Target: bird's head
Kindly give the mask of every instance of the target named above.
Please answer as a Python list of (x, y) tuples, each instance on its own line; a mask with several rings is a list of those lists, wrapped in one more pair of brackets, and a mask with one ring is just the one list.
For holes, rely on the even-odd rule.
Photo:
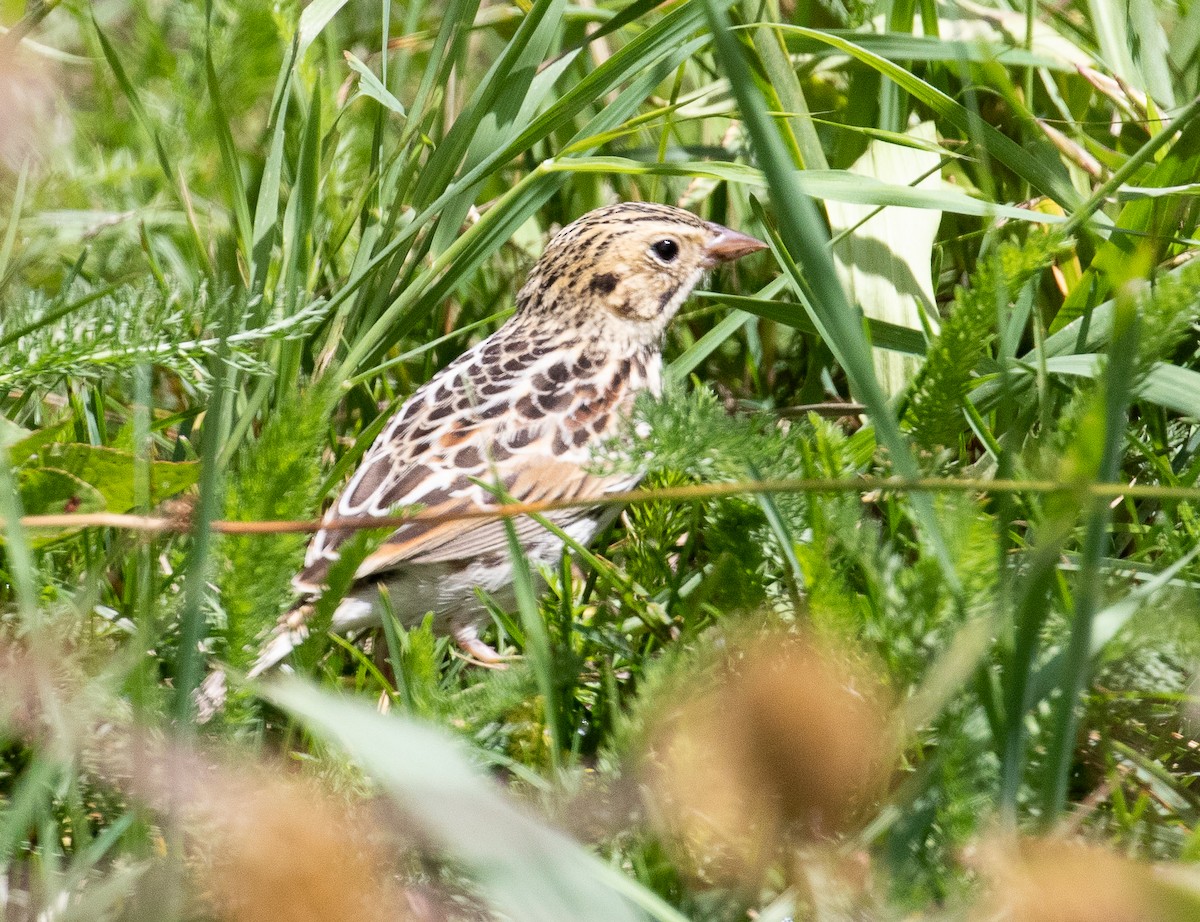
[(657, 204), (623, 203), (592, 211), (561, 230), (550, 242), (517, 299), (523, 310), (560, 315), (575, 311), (615, 318), (639, 338), (659, 336), (708, 269), (764, 248), (762, 241), (699, 218), (686, 210)]

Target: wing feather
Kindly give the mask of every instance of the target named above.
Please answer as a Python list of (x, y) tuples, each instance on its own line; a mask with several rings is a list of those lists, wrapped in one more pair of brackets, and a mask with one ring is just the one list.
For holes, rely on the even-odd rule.
[[(446, 522), (420, 521), (403, 526), (362, 562), (355, 578), (366, 578), (402, 565), (446, 562), (503, 552), (507, 549), (507, 534), (502, 520), (460, 519)], [(613, 492), (631, 487), (637, 480), (627, 475), (604, 477), (591, 474), (576, 464), (530, 458), (520, 473), (503, 485), (507, 493), (519, 502), (531, 502), (601, 498), (607, 492)], [(455, 513), (469, 509), (484, 509), (498, 504), (490, 497), (482, 503), (457, 497), (425, 509), (434, 515)], [(564, 529), (589, 514), (589, 507), (575, 507), (548, 513), (545, 518)], [(513, 523), (519, 541), (525, 545), (544, 528), (530, 516), (518, 516)], [(465, 492), (481, 489), (475, 484), (464, 479)]]
[[(642, 383), (620, 373), (607, 381), (573, 373), (572, 361), (588, 362), (584, 343), (571, 350), (552, 350), (508, 337), (496, 347), (494, 336), (463, 355), (418, 390), (385, 428), (338, 499), (326, 513), (326, 520), (364, 515), (383, 516), (416, 503), (434, 516), (497, 506), (496, 494), (479, 484), (497, 482), (510, 497), (521, 502), (590, 498), (632, 487), (640, 478), (629, 474), (602, 476), (587, 472), (591, 443), (607, 434)], [(415, 521), (401, 526), (361, 564), (355, 578), (373, 577), (399, 567), (461, 560), (503, 551), (508, 545), (504, 523), (498, 520), (462, 519), (447, 521)], [(315, 535), (295, 586), (310, 593), (320, 588), (341, 544), (351, 535), (347, 530), (323, 529)], [(527, 545), (544, 528), (524, 515), (513, 521), (520, 541)], [(566, 528), (591, 513), (582, 507), (554, 512), (547, 518)]]

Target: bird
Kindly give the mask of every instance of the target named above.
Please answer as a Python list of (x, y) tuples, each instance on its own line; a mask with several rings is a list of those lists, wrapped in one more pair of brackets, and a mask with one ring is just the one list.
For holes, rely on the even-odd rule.
[[(380, 586), (385, 587), (392, 610), (403, 625), (417, 625), (432, 612), (434, 633), (452, 636), (469, 659), (488, 666), (503, 660), (479, 635), (489, 618), (479, 588), (510, 608), (515, 601), (513, 569), (505, 524), (497, 519), (441, 517), (495, 507), (506, 497), (519, 502), (596, 499), (635, 487), (641, 473), (596, 473), (591, 451), (623, 431), (637, 395), (662, 392), (662, 348), (668, 324), (701, 279), (714, 267), (765, 248), (764, 242), (672, 206), (628, 201), (592, 210), (553, 235), (516, 296), (516, 309), (511, 319), (420, 386), (389, 420), (334, 503), (328, 509), (293, 582), (299, 600), (279, 619), (247, 676), (254, 678), (282, 661), (307, 637), (317, 598), (324, 591), (329, 571), (352, 532), (332, 525), (337, 519), (388, 516), (413, 505), (434, 516), (402, 524), (359, 563), (351, 588), (333, 612), (331, 630), (348, 633), (380, 624)], [(613, 520), (618, 510), (612, 504), (555, 510), (545, 517), (574, 541), (585, 545)], [(520, 544), (533, 567), (558, 563), (565, 541), (526, 515), (512, 520)]]

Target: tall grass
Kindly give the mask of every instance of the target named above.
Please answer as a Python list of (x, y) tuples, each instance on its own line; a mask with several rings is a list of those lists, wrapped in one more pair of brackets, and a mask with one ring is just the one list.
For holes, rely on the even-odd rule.
[[(1109, 3), (943, 8), (931, 3), (532, 2), (185, 4), (133, 1), (0, 8), (0, 384), (0, 640), (0, 902), (5, 918), (155, 919), (370, 916), (572, 918), (1026, 918), (1196, 918), (1200, 809), (1192, 720), (1200, 533), (1200, 273), (1195, 263), (1200, 165), (1200, 16), (1188, 5)], [(597, 460), (650, 468), (646, 488), (693, 488), (627, 509), (614, 529), (549, 574), (541, 597), (521, 565), (517, 611), (494, 610), (495, 640), (515, 656), (502, 673), (469, 667), (427, 626), (395, 623), (365, 640), (314, 636), (293, 679), (254, 686), (237, 678), (285, 605), (304, 539), (220, 533), (216, 520), (314, 519), (412, 389), (510, 315), (513, 295), (552, 229), (617, 198), (672, 202), (770, 241), (771, 251), (717, 274), (669, 332), (669, 394), (637, 408), (649, 431)], [(918, 326), (888, 303), (858, 305), (844, 292), (847, 274), (895, 276), (897, 292), (932, 290)], [(154, 512), (181, 527), (146, 533), (72, 524), (26, 529), (22, 514)], [(218, 666), (231, 683), (226, 710), (199, 725), (194, 690)], [(903, 181), (863, 175), (901, 147), (933, 165)], [(872, 214), (832, 238), (823, 202), (864, 205)], [(876, 378), (881, 349), (914, 357), (900, 386)], [(892, 253), (919, 216), (940, 221), (932, 246), (916, 232)], [(832, 250), (853, 236), (852, 266)]]

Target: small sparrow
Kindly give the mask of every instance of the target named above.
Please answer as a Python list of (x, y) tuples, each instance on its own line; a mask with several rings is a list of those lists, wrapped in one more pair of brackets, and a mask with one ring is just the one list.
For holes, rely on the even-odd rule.
[[(639, 392), (661, 393), (661, 349), (667, 325), (708, 269), (766, 247), (759, 241), (676, 208), (655, 204), (625, 203), (594, 210), (560, 231), (550, 242), (518, 295), (516, 314), (492, 335), (459, 357), (417, 390), (388, 423), (325, 518), (384, 517), (415, 503), (434, 514), (485, 509), (501, 504), (496, 492), (479, 484), (495, 484), (518, 502), (595, 498), (633, 488), (641, 476), (623, 473), (604, 476), (588, 472), (591, 450), (619, 432)], [(386, 586), (392, 608), (403, 625), (417, 625), (432, 611), (435, 631), (451, 635), (469, 656), (484, 663), (496, 663), (500, 656), (478, 636), (489, 615), (476, 590), (483, 589), (502, 604), (513, 605), (513, 573), (505, 527), (501, 520), (463, 519), (451, 521), (414, 521), (398, 527), (356, 570), (354, 586), (333, 614), (332, 629), (344, 632), (379, 624), (378, 586)], [(308, 635), (307, 623), (340, 546), (352, 533), (326, 527), (314, 535), (294, 585), (302, 600), (283, 616), (250, 672), (251, 678), (280, 661)], [(584, 545), (611, 521), (617, 510), (612, 505), (558, 510), (545, 516), (574, 540)], [(513, 520), (518, 539), (534, 567), (559, 561), (564, 542), (531, 518)]]

